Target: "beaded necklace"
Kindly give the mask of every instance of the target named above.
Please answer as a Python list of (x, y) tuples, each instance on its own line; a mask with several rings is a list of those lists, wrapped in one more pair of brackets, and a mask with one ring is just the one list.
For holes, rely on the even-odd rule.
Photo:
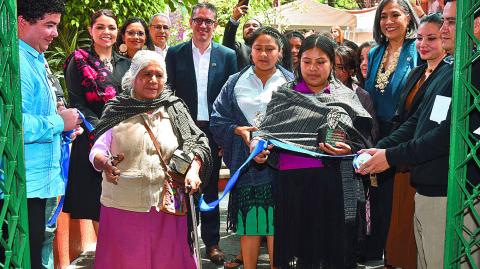
[(388, 57), (388, 50), (386, 50), (381, 62), (377, 75), (376, 84), (375, 86), (380, 92), (383, 96), (385, 89), (389, 83), (389, 78), (396, 68), (400, 54), (400, 50), (396, 50), (393, 54), (393, 57), (387, 69), (385, 71), (385, 63)]

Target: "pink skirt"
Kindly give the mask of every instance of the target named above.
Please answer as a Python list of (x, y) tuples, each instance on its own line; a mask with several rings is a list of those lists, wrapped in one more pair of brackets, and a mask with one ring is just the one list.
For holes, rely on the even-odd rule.
[(157, 211), (154, 207), (148, 212), (141, 213), (106, 207), (102, 205), (100, 215), (99, 231), (96, 249), (96, 254), (94, 266), (95, 269), (129, 269), (133, 268), (140, 269), (183, 269), (196, 268), (195, 260), (190, 251), (187, 238), (187, 216), (176, 216)]

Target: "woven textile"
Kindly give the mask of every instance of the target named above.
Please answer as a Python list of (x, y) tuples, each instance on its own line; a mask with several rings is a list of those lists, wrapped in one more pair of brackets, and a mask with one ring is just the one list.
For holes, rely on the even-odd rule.
[(121, 122), (136, 115), (157, 109), (162, 106), (164, 106), (171, 120), (173, 129), (178, 139), (180, 149), (187, 153), (193, 153), (201, 158), (202, 162), (202, 167), (200, 174), (204, 187), (211, 173), (212, 161), (207, 137), (195, 124), (190, 115), (183, 101), (177, 97), (165, 86), (161, 94), (157, 99), (149, 100), (139, 100), (127, 95), (130, 91), (126, 89), (125, 94), (117, 96), (107, 103), (104, 111), (99, 123), (96, 128), (96, 136), (97, 138), (105, 132)]
[(313, 151), (320, 152), (317, 141), (318, 130), (327, 129), (329, 113), (333, 111), (340, 115), (337, 126), (346, 132), (346, 143), (351, 146), (353, 152), (370, 144), (367, 138), (372, 125), (372, 121), (371, 117), (361, 104), (355, 92), (334, 81), (330, 83), (330, 93), (307, 94), (303, 94), (293, 90), (294, 82), (287, 83), (272, 94), (272, 98), (267, 107), (266, 115), (259, 127), (259, 131), (255, 132), (254, 136), (271, 137), (285, 141), (302, 148)]

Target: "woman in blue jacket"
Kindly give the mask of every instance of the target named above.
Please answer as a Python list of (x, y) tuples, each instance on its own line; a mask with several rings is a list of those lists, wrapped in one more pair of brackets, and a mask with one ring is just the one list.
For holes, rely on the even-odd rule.
[[(418, 26), (418, 18), (413, 8), (408, 0), (383, 0), (379, 5), (376, 12), (373, 35), (378, 46), (370, 50), (369, 55), (367, 77), (365, 83), (365, 88), (372, 98), (379, 126), (379, 139), (389, 135), (393, 127), (393, 118), (399, 102), (400, 94), (403, 89), (409, 73), (418, 63), (419, 58), (415, 46), (415, 37)], [(367, 237), (365, 260), (381, 260), (382, 258), (389, 227), (392, 201), (393, 185), (393, 172), (387, 172), (378, 176), (371, 183), (379, 187), (370, 187), (368, 192), (370, 204), (371, 232)]]
[[(233, 174), (249, 155), (250, 132), (256, 130), (256, 126), (263, 117), (272, 94), (280, 86), (294, 79), (293, 74), (277, 64), (281, 58), (283, 43), (281, 34), (275, 29), (268, 27), (263, 27), (256, 30), (252, 36), (252, 51), (251, 58), (253, 65), (248, 66), (238, 73), (231, 76), (224, 86), (213, 107), (213, 111), (210, 121), (210, 128), (218, 145), (223, 149), (223, 160)], [(261, 238), (263, 236), (267, 236), (268, 248), (271, 264), (273, 260), (273, 210), (272, 181), (275, 175), (275, 171), (267, 165), (251, 162), (239, 178), (235, 187), (230, 195), (228, 215), (228, 228), (232, 230), (241, 236), (241, 247), (245, 269), (256, 268)]]

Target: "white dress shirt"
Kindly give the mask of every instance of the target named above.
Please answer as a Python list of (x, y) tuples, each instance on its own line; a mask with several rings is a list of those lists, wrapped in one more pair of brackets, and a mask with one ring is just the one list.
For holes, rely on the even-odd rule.
[(162, 56), (163, 58), (164, 59), (165, 59), (167, 51), (169, 47), (170, 46), (166, 45), (165, 49), (162, 50), (160, 47), (154, 46), (155, 48), (155, 52), (156, 52)]
[(195, 70), (196, 81), (197, 87), (197, 96), (198, 100), (197, 105), (197, 121), (209, 121), (208, 103), (207, 92), (208, 82), (208, 78), (210, 62), (211, 49), (212, 47), (211, 42), (207, 49), (201, 54), (199, 49), (195, 45), (192, 40), (192, 47), (193, 59)]
[(234, 91), (238, 105), (246, 118), (251, 125), (256, 126), (255, 119), (258, 117), (263, 117), (266, 111), (267, 106), (271, 99), (273, 91), (277, 91), (278, 87), (288, 82), (282, 73), (278, 68), (276, 71), (267, 81), (264, 87), (261, 80), (255, 75), (253, 68), (255, 67), (251, 67), (241, 75), (234, 88)]

